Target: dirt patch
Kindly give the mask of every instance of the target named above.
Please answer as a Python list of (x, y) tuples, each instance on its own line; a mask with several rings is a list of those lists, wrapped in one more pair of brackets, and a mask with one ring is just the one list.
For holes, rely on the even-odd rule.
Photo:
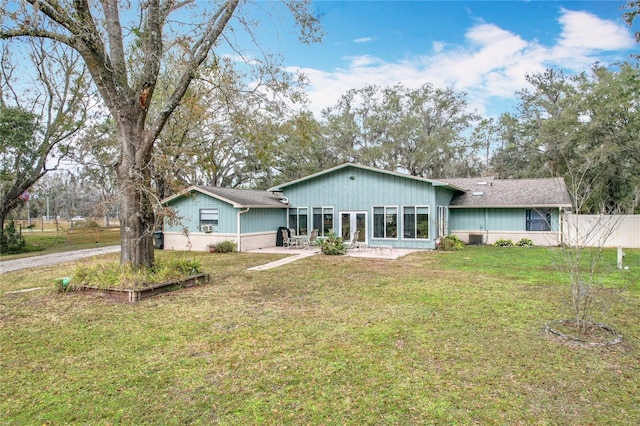
[(617, 344), (622, 341), (622, 335), (618, 334), (613, 328), (605, 324), (599, 323), (585, 322), (579, 323), (574, 320), (565, 319), (551, 322), (546, 325), (546, 331), (562, 339), (575, 343), (587, 346), (608, 346)]

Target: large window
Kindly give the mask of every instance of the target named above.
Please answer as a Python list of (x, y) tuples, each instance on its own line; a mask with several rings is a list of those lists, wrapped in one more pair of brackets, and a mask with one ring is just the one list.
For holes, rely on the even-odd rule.
[(428, 206), (403, 206), (403, 239), (429, 239), (429, 210)]
[(535, 210), (526, 210), (526, 231), (551, 231), (551, 212), (548, 210)]
[(374, 238), (397, 238), (398, 220), (398, 207), (373, 207), (373, 234)]
[(308, 208), (304, 207), (298, 208), (289, 208), (289, 228), (293, 231), (298, 235), (308, 235)]
[(333, 207), (313, 207), (312, 212), (312, 222), (313, 224), (312, 229), (319, 229), (319, 236), (326, 236), (330, 231), (334, 229), (334, 223)]
[(200, 209), (200, 222), (199, 227), (202, 232), (219, 232), (219, 209)]

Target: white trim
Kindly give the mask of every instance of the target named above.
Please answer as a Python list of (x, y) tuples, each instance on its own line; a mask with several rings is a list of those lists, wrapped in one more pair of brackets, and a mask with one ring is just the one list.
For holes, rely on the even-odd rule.
[[(372, 233), (372, 239), (381, 240), (395, 241), (399, 241), (400, 229), (399, 230), (400, 222), (400, 206), (396, 205), (372, 205), (371, 208), (372, 227), (371, 225)], [(383, 214), (386, 221), (387, 208), (396, 208), (396, 237), (375, 237), (375, 208), (383, 208)], [(386, 234), (386, 222), (385, 222), (384, 230), (384, 234)]]
[(340, 210), (337, 215), (338, 225), (337, 235), (342, 237), (342, 214), (350, 214), (350, 231), (349, 240), (344, 242), (350, 243), (353, 238), (354, 233), (357, 229), (357, 214), (364, 214), (364, 243), (368, 244), (368, 212), (365, 210)]
[(329, 229), (324, 230), (319, 228), (319, 235), (324, 235), (331, 230), (335, 230), (336, 219), (335, 208), (334, 206), (313, 206), (309, 209), (311, 210), (310, 217), (311, 225), (310, 229), (315, 229), (314, 226), (313, 209), (321, 209), (321, 218), (322, 226), (324, 226), (324, 209), (330, 209), (333, 220), (333, 226)]
[[(402, 233), (398, 232), (398, 236), (402, 236), (401, 240), (408, 241), (429, 241), (433, 240), (432, 235), (433, 231), (432, 226), (432, 222), (434, 222), (432, 219), (431, 210), (429, 205), (401, 205)], [(420, 238), (414, 237), (412, 238), (404, 236), (405, 227), (405, 223), (404, 218), (405, 217), (404, 210), (406, 207), (410, 207), (414, 209), (414, 214), (416, 217), (416, 222), (417, 220), (417, 208), (427, 208), (428, 224), (428, 234), (427, 238)], [(417, 222), (414, 224), (415, 226), (416, 224), (415, 233), (417, 236)]]
[(241, 252), (241, 248), (242, 240), (241, 235), (242, 237), (241, 230), (241, 215), (248, 212), (251, 209), (247, 208), (243, 210), (239, 210), (237, 213), (237, 252)]

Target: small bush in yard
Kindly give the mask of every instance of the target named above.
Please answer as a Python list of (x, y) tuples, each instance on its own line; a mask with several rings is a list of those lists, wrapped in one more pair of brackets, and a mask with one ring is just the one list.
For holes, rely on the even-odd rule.
[(453, 251), (462, 250), (464, 247), (464, 242), (459, 238), (455, 235), (448, 235), (441, 239), (439, 247), (441, 250), (448, 251)]
[(523, 238), (517, 242), (516, 245), (516, 246), (521, 247), (530, 247), (534, 246), (533, 241), (527, 238)]
[(11, 220), (8, 225), (4, 231), (0, 233), (0, 249), (2, 254), (15, 254), (22, 253), (26, 251), (26, 243), (24, 238), (20, 231), (15, 228), (15, 223)]
[(215, 247), (215, 251), (219, 253), (231, 253), (236, 251), (237, 250), (237, 246), (235, 242), (233, 241), (228, 240), (218, 243)]
[(514, 245), (513, 241), (509, 239), (498, 239), (493, 245), (497, 247), (513, 247)]
[(321, 252), (326, 255), (342, 255), (346, 253), (347, 249), (342, 238), (331, 232), (320, 242)]

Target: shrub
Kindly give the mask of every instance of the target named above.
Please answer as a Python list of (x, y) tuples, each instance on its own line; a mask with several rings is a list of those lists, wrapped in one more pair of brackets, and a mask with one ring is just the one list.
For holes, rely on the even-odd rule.
[(237, 244), (233, 241), (228, 240), (218, 243), (215, 247), (215, 251), (219, 253), (231, 253), (236, 251), (237, 249)]
[(498, 239), (493, 245), (497, 247), (513, 247), (514, 245), (513, 241), (509, 239)]
[(448, 251), (453, 251), (462, 250), (464, 247), (464, 242), (455, 235), (447, 235), (441, 239), (439, 247), (441, 250)]
[(200, 272), (200, 264), (198, 260), (194, 259), (173, 258), (159, 261), (151, 268), (134, 269), (129, 266), (122, 266), (118, 263), (79, 264), (74, 270), (70, 282), (65, 286), (65, 291), (72, 289), (77, 286), (88, 286), (102, 288), (141, 288), (150, 285), (178, 279)]
[(75, 229), (77, 228), (88, 229), (92, 229), (99, 228), (100, 226), (95, 220), (91, 219), (82, 219), (84, 220), (71, 221), (71, 227)]
[(533, 241), (527, 238), (521, 238), (516, 244), (516, 246), (521, 247), (530, 247), (534, 246)]
[(26, 251), (26, 242), (23, 236), (15, 227), (15, 223), (12, 221), (10, 221), (7, 227), (0, 234), (0, 248), (1, 254), (15, 254), (22, 253)]
[(342, 255), (346, 253), (347, 247), (344, 243), (343, 239), (332, 232), (320, 241), (320, 245), (322, 253), (326, 255)]

